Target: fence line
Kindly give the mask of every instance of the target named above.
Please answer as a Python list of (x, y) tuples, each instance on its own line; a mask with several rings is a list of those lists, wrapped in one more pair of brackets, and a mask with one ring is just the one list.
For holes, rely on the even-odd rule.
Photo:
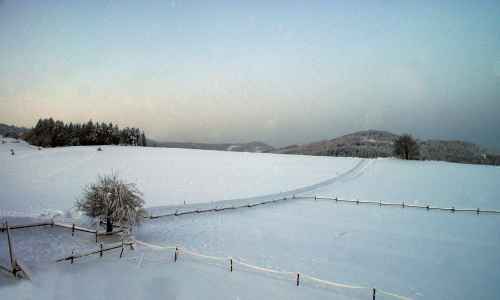
[[(14, 225), (8, 227), (10, 230), (15, 229), (20, 229), (45, 226), (58, 227), (66, 229), (71, 229), (73, 236), (77, 230), (78, 231), (94, 234), (95, 236), (96, 244), (98, 241), (98, 236), (105, 236), (112, 235), (124, 232), (124, 230), (119, 226), (113, 226), (116, 227), (120, 227), (121, 229), (110, 232), (100, 232), (96, 229), (91, 229), (79, 226), (74, 223), (70, 224), (59, 222), (55, 222), (52, 218), (50, 221), (38, 222), (22, 224)], [(3, 225), (5, 226), (0, 226), (0, 232), (4, 232), (7, 230), (7, 225)]]
[[(40, 222), (25, 224), (13, 225), (9, 225), (9, 228), (10, 230), (28, 228), (32, 227), (45, 226), (54, 226), (54, 222), (52, 221)], [(5, 225), (0, 227), (0, 232), (2, 232), (6, 231), (7, 227), (7, 225)]]
[(426, 205), (409, 204), (404, 202), (399, 203), (376, 201), (345, 199), (338, 198), (338, 197), (310, 195), (300, 196), (293, 195), (292, 197), (287, 197), (279, 198), (253, 203), (246, 203), (236, 206), (232, 205), (223, 207), (216, 207), (204, 209), (195, 209), (179, 211), (177, 208), (175, 212), (157, 215), (151, 215), (145, 218), (148, 219), (153, 219), (176, 216), (214, 212), (218, 212), (227, 210), (231, 210), (245, 208), (249, 208), (261, 205), (265, 205), (279, 202), (280, 201), (286, 201), (302, 199), (329, 200), (346, 203), (357, 204), (366, 204), (382, 206), (392, 206), (406, 208), (414, 208), (430, 210), (436, 210), (454, 212), (472, 212), (478, 214), (482, 213), (495, 214), (500, 214), (500, 210), (489, 209), (483, 210), (479, 208), (471, 209), (473, 208), (456, 208), (455, 206), (447, 207), (441, 207)]
[(500, 214), (500, 210), (486, 209), (488, 210), (482, 210), (479, 208), (474, 209), (468, 208), (461, 209), (454, 206), (448, 207), (441, 207), (426, 205), (408, 204), (404, 202), (399, 203), (395, 203), (378, 201), (367, 201), (357, 200), (341, 199), (337, 197), (333, 198), (334, 197), (320, 196), (304, 196), (303, 198), (311, 199), (311, 198), (315, 199), (324, 200), (330, 200), (338, 202), (342, 202), (360, 204), (369, 204), (383, 206), (399, 206), (403, 208), (416, 208), (430, 210), (437, 210), (455, 212), (473, 212), (477, 214), (483, 213), (496, 214)]
[[(174, 257), (173, 261), (176, 262), (180, 254), (186, 254), (192, 256), (224, 263), (228, 264), (230, 272), (233, 272), (233, 265), (240, 265), (261, 272), (281, 275), (290, 276), (291, 281), (295, 279), (298, 287), (300, 284), (300, 279), (322, 284), (331, 287), (355, 290), (365, 290), (373, 292), (373, 299), (375, 299), (375, 290), (382, 294), (401, 300), (411, 300), (411, 298), (382, 290), (377, 289), (364, 286), (346, 284), (322, 279), (299, 272), (293, 272), (271, 269), (272, 268), (263, 267), (247, 263), (241, 260), (230, 257), (225, 257), (213, 256), (200, 253), (177, 246), (164, 246), (156, 245), (141, 241), (135, 239), (135, 243), (152, 249), (161, 251), (168, 250), (174, 250)], [(142, 265), (142, 258), (141, 263)]]
[(111, 246), (107, 248), (104, 248), (102, 243), (100, 244), (100, 248), (86, 253), (79, 254), (75, 254), (74, 252), (69, 256), (61, 258), (56, 260), (56, 262), (68, 261), (69, 260), (73, 265), (74, 260), (77, 259), (95, 254), (99, 254), (101, 258), (102, 257), (104, 252), (105, 252), (121, 248), (120, 258), (122, 257), (125, 246), (130, 246), (132, 250), (133, 248), (133, 242), (125, 242), (123, 241), (118, 245)]
[(19, 260), (18, 259), (14, 253), (14, 243), (11, 237), (10, 232), (10, 226), (9, 226), (7, 221), (5, 221), (5, 228), (7, 236), (8, 250), (10, 261), (10, 270), (8, 267), (0, 266), (0, 270), (1, 269), (10, 273), (12, 273), (13, 276), (17, 278), (18, 273), (19, 274), (23, 274), (25, 278), (29, 279), (30, 281), (31, 277), (31, 273), (27, 267)]
[(80, 231), (95, 234), (97, 234), (97, 230), (85, 228), (83, 227), (77, 226), (73, 223), (74, 224), (69, 224), (57, 222), (53, 223), (55, 226), (67, 229), (71, 229), (73, 233), (75, 231)]
[(279, 201), (283, 201), (293, 199), (299, 199), (299, 197), (292, 196), (294, 197), (286, 197), (269, 200), (255, 203), (251, 203), (243, 204), (236, 206), (233, 205), (229, 206), (217, 207), (205, 209), (194, 209), (190, 210), (180, 211), (178, 209), (174, 212), (165, 214), (147, 216), (146, 219), (154, 219), (166, 217), (179, 216), (190, 214), (195, 214), (213, 212), (218, 212), (227, 210), (231, 210), (245, 208), (249, 208), (261, 205), (267, 205), (265, 204), (275, 203)]

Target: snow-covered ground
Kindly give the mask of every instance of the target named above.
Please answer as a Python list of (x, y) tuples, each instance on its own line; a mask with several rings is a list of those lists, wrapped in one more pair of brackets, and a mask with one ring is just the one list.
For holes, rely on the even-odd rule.
[(383, 201), (399, 203), (403, 202), (414, 204), (431, 205), (443, 207), (449, 207), (453, 206), (463, 208), (500, 209), (500, 166), (473, 165), (431, 161), (404, 161), (393, 159), (374, 159), (356, 176), (345, 178), (334, 183), (314, 190), (314, 194), (321, 195), (335, 195), (347, 199), (354, 199), (376, 201)]
[[(135, 232), (136, 239), (155, 245), (175, 245), (208, 255), (231, 257), (258, 266), (310, 275), (329, 281), (375, 288), (415, 299), (495, 299), (500, 292), (500, 231), (500, 215), (430, 211), (406, 208), (348, 204), (325, 200), (294, 199), (258, 207), (147, 220)], [(107, 173), (112, 169), (139, 186), (149, 207), (176, 206), (186, 201), (190, 204), (242, 198), (271, 199), (280, 193), (334, 196), (351, 199), (428, 204), (435, 206), (464, 208), (499, 209), (500, 167), (465, 165), (436, 162), (408, 162), (391, 159), (370, 160), (188, 150), (126, 147), (105, 147), (99, 153), (94, 146), (38, 150), (23, 143), (0, 144), (1, 211), (35, 214), (47, 209), (66, 211), (71, 208), (83, 185), (94, 180), (98, 173)], [(173, 263), (173, 251), (157, 251), (141, 246), (118, 259), (119, 252), (78, 260), (75, 264), (63, 263), (54, 264), (54, 260), (75, 250), (95, 249), (94, 235), (80, 232), (74, 237), (64, 229), (44, 228), (13, 230), (13, 236), (18, 255), (34, 271), (33, 282), (15, 282), (0, 271), (0, 298), (61, 299), (173, 298), (178, 299), (372, 299), (370, 289), (352, 289), (319, 285), (305, 280), (296, 288), (294, 276), (273, 274), (246, 269), (236, 263), (233, 273), (229, 272), (227, 262), (215, 263), (181, 254), (178, 263)], [(6, 237), (0, 233), (0, 264), (6, 261)], [(376, 299), (398, 299), (378, 293)], [(10, 148), (15, 148), (16, 155), (10, 156)]]
[(280, 270), (297, 271), (324, 279), (343, 283), (373, 287), (394, 292), (415, 299), (494, 299), (499, 292), (500, 272), (495, 266), (500, 265), (500, 215), (477, 215), (473, 213), (460, 213), (441, 212), (395, 207), (385, 207), (337, 203), (323, 200), (296, 200), (278, 204), (231, 212), (166, 218), (144, 223), (136, 235), (137, 239), (150, 243), (164, 245), (181, 245), (197, 252), (216, 256), (241, 258), (252, 264)]
[[(39, 150), (23, 142), (16, 143), (11, 139), (3, 139), (8, 142), (0, 145), (0, 187), (2, 202), (0, 209), (0, 215), (35, 215), (48, 210), (56, 210), (67, 211), (72, 209), (77, 198), (81, 196), (83, 187), (87, 184), (95, 181), (98, 175), (116, 172), (124, 179), (136, 183), (139, 189), (143, 192), (147, 207), (209, 202), (274, 194), (315, 184), (329, 179), (347, 171), (357, 164), (360, 160), (351, 158), (337, 159), (325, 157), (317, 157), (180, 149), (140, 147), (102, 146), (103, 151), (97, 151), (97, 147), (72, 147), (52, 148)], [(10, 155), (10, 149), (14, 149), (16, 155)]]

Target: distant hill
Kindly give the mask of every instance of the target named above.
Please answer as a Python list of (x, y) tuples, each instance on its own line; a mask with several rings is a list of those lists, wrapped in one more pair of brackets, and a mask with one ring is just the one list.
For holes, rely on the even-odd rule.
[(291, 145), (274, 151), (275, 153), (313, 155), (338, 156), (371, 157), (385, 157), (392, 156), (392, 143), (398, 136), (389, 132), (374, 130), (367, 130), (345, 135), (337, 138), (301, 145)]
[(0, 135), (6, 137), (18, 138), (20, 137), (29, 130), (28, 128), (13, 126), (15, 125), (9, 125), (1, 123), (0, 124)]
[(202, 143), (180, 142), (159, 142), (152, 140), (148, 140), (148, 145), (156, 147), (181, 148), (193, 149), (212, 150), (226, 151), (247, 152), (270, 152), (275, 149), (273, 147), (261, 142), (237, 143), (224, 143), (220, 144), (210, 143)]
[[(398, 135), (385, 131), (375, 130), (366, 130), (353, 133), (329, 140), (300, 145), (293, 145), (274, 150), (273, 153), (331, 156), (360, 157), (368, 158), (383, 157), (389, 157), (393, 156), (393, 141), (398, 138)], [(420, 150), (420, 158), (424, 160), (432, 160), (479, 164), (491, 164), (500, 165), (500, 156), (489, 152), (476, 144), (460, 141), (430, 140), (423, 141), (419, 140)]]
[[(276, 149), (271, 146), (261, 142), (237, 143), (202, 143), (180, 142), (160, 142), (148, 139), (146, 145), (156, 147), (181, 148), (226, 151), (249, 152), (265, 152), (285, 154), (294, 154), (324, 156), (361, 157), (365, 158), (388, 157), (393, 157), (393, 142), (399, 136), (388, 131), (374, 130), (367, 130), (353, 133), (332, 139), (305, 144), (298, 144)], [(433, 140), (419, 140), (420, 150), (420, 159), (425, 160), (430, 160), (456, 162), (461, 163), (484, 164), (500, 165), (500, 155), (491, 152), (478, 145), (472, 143), (461, 141)], [(0, 136), (21, 138), (30, 130), (27, 128), (14, 126), (0, 123)]]

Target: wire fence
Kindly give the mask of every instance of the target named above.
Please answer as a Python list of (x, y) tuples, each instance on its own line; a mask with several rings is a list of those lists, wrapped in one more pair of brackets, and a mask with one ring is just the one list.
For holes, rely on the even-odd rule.
[(57, 262), (70, 261), (72, 265), (76, 259), (80, 259), (87, 256), (95, 255), (99, 254), (100, 257), (103, 257), (104, 253), (105, 252), (114, 250), (119, 249), (121, 249), (119, 258), (122, 258), (124, 250), (125, 250), (125, 246), (129, 246), (132, 251), (133, 249), (133, 242), (131, 242), (122, 240), (121, 243), (115, 244), (110, 245), (106, 247), (104, 247), (103, 243), (100, 244), (98, 249), (88, 251), (88, 252), (81, 253), (77, 253), (73, 250), (71, 255), (55, 260), (55, 262)]
[[(136, 243), (152, 250), (161, 250), (157, 252), (163, 253), (170, 251), (167, 255), (152, 255), (143, 251), (137, 261), (139, 266), (145, 263), (151, 263), (156, 264), (161, 263), (176, 262), (181, 258), (185, 260), (189, 259), (211, 264), (229, 270), (230, 272), (237, 271), (252, 272), (278, 279), (292, 282), (298, 286), (309, 286), (326, 288), (344, 296), (359, 299), (394, 299), (407, 300), (409, 297), (374, 287), (342, 283), (324, 279), (300, 272), (292, 272), (255, 265), (241, 259), (208, 255), (177, 246), (161, 246), (135, 240)], [(499, 210), (477, 208), (473, 209), (449, 207), (441, 207), (426, 205), (409, 204), (404, 202), (399, 203), (379, 201), (371, 201), (344, 199), (338, 197), (311, 195), (293, 195), (289, 197), (283, 197), (255, 202), (248, 201), (230, 202), (225, 201), (224, 205), (208, 203), (194, 207), (178, 208), (165, 214), (149, 215), (149, 219), (215, 212), (247, 208), (294, 200), (333, 201), (337, 203), (347, 203), (353, 205), (369, 205), (383, 207), (397, 207), (413, 209), (444, 211), (453, 213), (458, 212), (468, 212), (478, 214), (486, 213), (500, 215)], [(60, 260), (72, 260), (86, 255), (72, 255)], [(89, 255), (98, 253), (102, 256), (103, 248), (93, 251)], [(123, 245), (109, 248), (109, 250), (121, 248), (123, 253)]]
[(337, 197), (329, 196), (307, 195), (295, 196), (297, 195), (291, 195), (293, 196), (276, 198), (256, 202), (250, 201), (240, 201), (220, 203), (215, 204), (211, 203), (205, 203), (181, 207), (165, 207), (163, 213), (153, 214), (155, 212), (150, 212), (148, 219), (154, 219), (166, 217), (179, 216), (191, 214), (199, 214), (203, 213), (216, 212), (255, 207), (265, 205), (286, 201), (302, 199), (315, 200), (325, 200), (334, 201), (340, 203), (347, 203), (359, 205), (361, 204), (376, 205), (382, 207), (393, 207), (412, 208), (438, 211), (459, 212), (467, 212), (474, 213), (478, 215), (482, 213), (489, 214), (496, 214), (500, 215), (500, 210), (491, 209), (469, 208), (443, 207), (429, 205), (421, 205), (402, 202), (400, 203), (380, 201), (371, 201), (355, 199), (344, 199)]
[(413, 208), (431, 210), (436, 210), (452, 212), (472, 212), (478, 214), (482, 213), (493, 214), (500, 214), (500, 210), (489, 209), (471, 208), (456, 208), (455, 206), (447, 207), (443, 207), (433, 206), (429, 204), (427, 205), (410, 204), (403, 202), (399, 203), (379, 201), (369, 201), (345, 199), (341, 199), (337, 197), (319, 196), (313, 195), (315, 196), (304, 196), (303, 198), (309, 199), (322, 200), (329, 200), (338, 202), (342, 202), (354, 204), (366, 204), (382, 206), (390, 206), (406, 208)]
[(411, 298), (381, 289), (360, 285), (355, 285), (327, 280), (323, 279), (300, 272), (293, 272), (260, 266), (249, 263), (240, 258), (214, 256), (200, 253), (177, 246), (160, 246), (137, 240), (135, 240), (136, 244), (162, 253), (166, 252), (168, 256), (148, 254), (148, 258), (144, 252), (137, 261), (139, 267), (146, 263), (158, 264), (161, 263), (174, 263), (180, 260), (193, 260), (204, 263), (212, 264), (231, 272), (249, 272), (267, 276), (275, 279), (287, 281), (296, 286), (305, 286), (325, 288), (340, 295), (346, 296), (357, 299), (389, 299), (410, 300)]

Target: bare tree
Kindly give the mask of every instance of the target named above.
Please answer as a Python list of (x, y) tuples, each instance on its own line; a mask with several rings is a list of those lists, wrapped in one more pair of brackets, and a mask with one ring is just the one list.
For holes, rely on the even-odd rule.
[(419, 151), (419, 146), (416, 140), (412, 136), (408, 134), (404, 134), (394, 141), (394, 154), (399, 157), (406, 160), (414, 160), (418, 159), (420, 154)]
[(112, 175), (99, 176), (97, 182), (85, 186), (83, 199), (78, 200), (76, 204), (77, 208), (82, 211), (88, 216), (94, 218), (98, 217), (106, 220), (106, 232), (112, 232), (113, 227), (113, 223), (117, 223), (121, 225), (131, 227), (141, 220), (144, 212), (143, 207), (145, 201), (141, 198), (142, 194), (133, 183), (127, 183), (120, 179), (114, 172)]

